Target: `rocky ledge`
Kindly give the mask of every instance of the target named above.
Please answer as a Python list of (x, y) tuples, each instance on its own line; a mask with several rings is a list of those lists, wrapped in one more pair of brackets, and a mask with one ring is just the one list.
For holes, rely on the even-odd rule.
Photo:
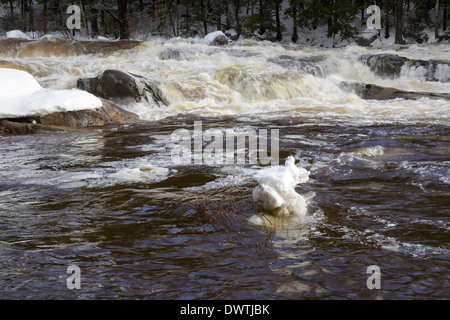
[(383, 78), (387, 78), (394, 79), (400, 77), (402, 73), (413, 73), (424, 81), (450, 82), (447, 71), (450, 67), (450, 62), (430, 59), (431, 60), (420, 60), (410, 59), (393, 54), (384, 54), (369, 54), (361, 56), (359, 60), (362, 63), (366, 65), (377, 75)]
[(57, 112), (42, 116), (27, 117), (7, 119), (0, 119), (0, 135), (13, 135), (28, 134), (49, 131), (55, 131), (79, 128), (94, 127), (102, 126), (110, 124), (128, 124), (137, 123), (141, 120), (137, 115), (122, 108), (109, 101), (102, 99), (103, 104), (101, 108), (90, 110), (91, 109), (75, 111)]
[(450, 100), (450, 93), (443, 93), (407, 91), (389, 87), (384, 87), (373, 84), (351, 83), (347, 82), (343, 82), (340, 87), (345, 90), (352, 91), (356, 93), (360, 98), (367, 100), (388, 100), (400, 98), (403, 99), (418, 99), (422, 98)]

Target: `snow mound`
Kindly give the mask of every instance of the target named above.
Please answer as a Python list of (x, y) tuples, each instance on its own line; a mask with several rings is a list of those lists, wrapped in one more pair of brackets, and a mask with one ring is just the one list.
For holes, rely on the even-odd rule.
[(309, 171), (296, 166), (294, 158), (291, 155), (286, 161), (284, 166), (270, 167), (257, 173), (252, 177), (260, 184), (253, 190), (253, 200), (261, 205), (264, 210), (281, 217), (288, 217), (293, 215), (302, 217), (306, 215), (307, 207), (307, 203), (306, 199), (295, 191), (296, 185), (309, 181)]
[(24, 71), (14, 69), (0, 68), (0, 118), (13, 118), (31, 116), (41, 116), (55, 112), (68, 111), (73, 111), (89, 109), (96, 109), (102, 107), (102, 100), (87, 92), (75, 89), (67, 90), (50, 90), (42, 88), (32, 75)]
[(208, 34), (203, 38), (203, 42), (206, 44), (213, 44), (217, 43), (224, 44), (229, 41), (225, 34), (221, 31), (215, 31)]
[(19, 30), (13, 30), (6, 33), (6, 35), (7, 38), (15, 38), (19, 39), (32, 40), (28, 35), (23, 32)]

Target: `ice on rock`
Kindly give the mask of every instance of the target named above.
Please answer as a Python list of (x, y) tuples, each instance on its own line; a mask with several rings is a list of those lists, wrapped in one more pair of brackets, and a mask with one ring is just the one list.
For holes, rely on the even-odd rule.
[(269, 167), (257, 173), (252, 177), (260, 184), (253, 190), (253, 200), (259, 204), (264, 210), (281, 217), (289, 217), (293, 215), (298, 216), (305, 216), (307, 209), (307, 202), (305, 198), (296, 192), (295, 188), (298, 184), (307, 182), (309, 179), (309, 171), (296, 166), (294, 157), (290, 156), (286, 161), (284, 166)]

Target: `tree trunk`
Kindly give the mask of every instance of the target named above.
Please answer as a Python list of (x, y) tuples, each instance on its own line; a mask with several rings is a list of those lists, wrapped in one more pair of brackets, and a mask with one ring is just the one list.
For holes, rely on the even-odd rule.
[[(214, 16), (218, 17), (217, 18), (217, 31), (222, 31), (222, 11), (223, 7), (222, 5), (223, 0), (215, 2), (214, 2), (212, 6)], [(210, 8), (211, 7), (211, 3), (209, 3)]]
[(102, 29), (102, 31), (104, 34), (108, 34), (108, 30), (109, 31), (107, 27), (106, 22), (105, 10), (101, 10), (100, 13), (100, 25)]
[(395, 43), (398, 44), (404, 44), (405, 42), (403, 38), (403, 0), (396, 0), (396, 24), (395, 31), (396, 31), (395, 38)]
[(117, 0), (119, 13), (118, 13), (120, 32), (120, 39), (123, 40), (128, 40), (130, 37), (129, 29), (128, 14), (127, 0)]
[(264, 20), (264, 9), (263, 0), (259, 0), (259, 16), (260, 32), (259, 30), (260, 35), (263, 35), (265, 33)]
[(291, 39), (295, 44), (298, 40), (297, 25), (297, 8), (296, 4), (293, 4), (292, 6), (292, 10), (293, 28), (293, 33)]
[(11, 17), (15, 16), (14, 15), (14, 11), (13, 0), (11, 0), (9, 1), (10, 9)]
[(448, 1), (443, 1), (442, 6), (443, 4), (443, 22), (442, 31), (445, 32), (447, 28), (447, 4), (446, 2)]
[(54, 21), (56, 21), (56, 24), (58, 28), (63, 25), (62, 13), (63, 11), (61, 8), (61, 4), (60, 0), (54, 0), (53, 3), (53, 12), (52, 17), (49, 17)]
[(35, 29), (34, 26), (34, 14), (33, 1), (31, 0), (29, 0), (28, 8), (29, 12), (28, 11), (29, 19), (29, 27), (30, 31), (33, 31)]
[(202, 19), (204, 30), (205, 35), (209, 34), (208, 33), (207, 19), (207, 15), (204, 0), (200, 0), (201, 20)]
[(439, 0), (436, 0), (435, 15), (435, 37), (436, 41), (438, 40), (439, 36), (439, 8)]
[(231, 13), (230, 12), (230, 8), (232, 5), (230, 4), (230, 0), (227, 0), (226, 3), (226, 25), (225, 29), (228, 30), (231, 28), (231, 22), (230, 17)]
[(99, 35), (99, 30), (98, 19), (97, 14), (98, 16), (98, 10), (94, 8), (92, 8), (91, 11), (91, 16), (92, 14), (91, 21), (91, 37), (93, 38)]
[(236, 31), (237, 33), (236, 37), (239, 38), (241, 34), (241, 28), (239, 16), (240, 0), (233, 0), (234, 7), (234, 11), (236, 23)]
[(389, 13), (389, 4), (387, 0), (384, 1), (385, 20), (385, 36), (384, 36), (386, 39), (390, 37), (390, 33), (389, 30), (390, 26), (389, 21), (390, 18)]
[(177, 31), (175, 22), (173, 16), (173, 10), (172, 3), (168, 2), (167, 4), (167, 8), (169, 15), (169, 23), (171, 24), (172, 28), (173, 36), (177, 36)]
[(189, 6), (187, 2), (185, 5), (185, 16), (186, 28), (186, 32), (188, 37), (190, 36), (190, 32), (189, 17)]
[(43, 31), (45, 35), (47, 32), (47, 23), (48, 19), (47, 14), (47, 0), (44, 0), (43, 3), (43, 11), (42, 15)]
[(282, 41), (281, 20), (280, 22), (280, 4), (278, 1), (275, 5), (276, 23), (277, 35), (276, 37), (277, 41)]

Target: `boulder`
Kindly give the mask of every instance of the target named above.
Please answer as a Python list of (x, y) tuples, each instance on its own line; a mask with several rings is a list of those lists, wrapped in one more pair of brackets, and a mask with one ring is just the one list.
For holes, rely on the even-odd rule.
[(216, 31), (208, 34), (204, 37), (204, 41), (208, 44), (213, 45), (224, 45), (228, 44), (228, 39), (225, 34), (221, 31)]
[(408, 59), (394, 54), (377, 54), (375, 55), (365, 55), (360, 58), (360, 61), (369, 66), (372, 71), (379, 76), (383, 78), (396, 78), (400, 76), (401, 70), (403, 66), (404, 66)]
[(149, 81), (149, 80), (141, 76), (115, 69), (110, 69), (105, 71), (102, 75), (92, 78), (79, 79), (77, 82), (78, 89), (84, 90), (96, 96), (117, 102), (125, 99), (129, 99), (138, 102), (144, 102), (151, 106), (156, 106), (160, 107), (169, 105), (168, 101), (162, 92), (157, 83)]

